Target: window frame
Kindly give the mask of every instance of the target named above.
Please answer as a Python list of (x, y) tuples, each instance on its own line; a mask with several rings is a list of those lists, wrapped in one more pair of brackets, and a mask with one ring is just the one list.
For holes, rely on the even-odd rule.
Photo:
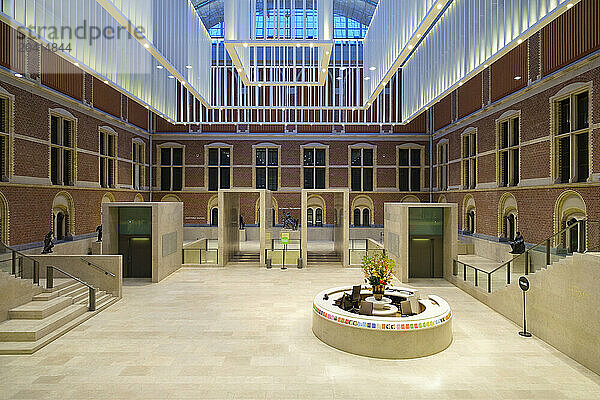
[[(556, 95), (550, 98), (551, 110), (551, 141), (552, 179), (555, 184), (584, 183), (591, 181), (593, 174), (593, 155), (591, 143), (592, 137), (592, 99), (593, 91), (591, 83), (575, 85), (576, 87), (565, 93), (561, 91)], [(583, 181), (579, 177), (579, 166), (578, 136), (587, 134), (587, 163), (588, 165), (587, 176)], [(577, 129), (577, 96), (587, 92), (588, 98), (587, 112), (588, 118), (588, 123), (587, 128)], [(560, 141), (565, 138), (569, 138), (569, 178), (565, 179), (561, 176), (560, 149)], [(559, 112), (560, 102), (569, 99), (569, 132), (559, 133)]]
[[(164, 143), (157, 146), (157, 150), (158, 172), (156, 177), (157, 181), (158, 191), (173, 192), (177, 192), (185, 190), (185, 174), (186, 146), (182, 144), (176, 143)], [(170, 189), (162, 189), (162, 172), (163, 168), (170, 168)], [(181, 189), (173, 189), (174, 168), (182, 168), (181, 185)], [(173, 150), (178, 148), (182, 148), (182, 165), (177, 165), (173, 164)], [(171, 163), (167, 165), (162, 165), (162, 150), (167, 148), (171, 150)]]
[[(233, 168), (234, 152), (233, 145), (222, 143), (212, 143), (214, 144), (205, 145), (204, 148), (205, 160), (204, 164), (205, 176), (205, 190), (209, 192), (217, 192), (222, 189), (221, 174), (221, 169), (228, 168), (229, 170), (229, 188), (233, 188), (233, 183), (234, 179), (233, 172)], [(218, 175), (218, 181), (217, 185), (218, 187), (216, 191), (210, 189), (209, 180), (209, 172), (210, 168), (217, 168), (219, 172)], [(218, 149), (218, 165), (209, 165), (209, 153), (210, 149)], [(229, 166), (221, 165), (221, 149), (229, 149), (230, 164)]]
[[(410, 192), (415, 193), (422, 192), (424, 187), (424, 172), (425, 168), (424, 164), (425, 150), (425, 146), (413, 143), (409, 143), (396, 146), (396, 188), (401, 192)], [(400, 169), (408, 169), (408, 190), (400, 190)], [(419, 191), (412, 190), (412, 169), (419, 169)], [(400, 157), (399, 155), (401, 150), (408, 150), (409, 153), (408, 157), (409, 165), (403, 166), (400, 165)], [(420, 150), (420, 166), (412, 166), (412, 150)]]
[[(48, 129), (48, 149), (49, 153), (48, 162), (48, 177), (52, 186), (75, 186), (77, 181), (77, 118), (66, 112), (61, 112), (64, 110), (49, 110)], [(57, 161), (57, 183), (52, 182), (52, 149), (58, 149), (59, 158)], [(64, 122), (72, 123), (71, 136), (71, 146), (64, 146)], [(70, 171), (70, 182), (64, 182), (65, 160), (65, 152), (71, 152), (71, 157), (69, 169)], [(58, 118), (58, 129), (57, 136), (59, 143), (52, 143), (52, 118)]]
[[(358, 193), (371, 193), (377, 191), (377, 145), (364, 144), (357, 144), (348, 146), (348, 186), (351, 192)], [(361, 189), (356, 191), (352, 189), (352, 173), (353, 169), (361, 169)], [(364, 170), (369, 168), (372, 169), (372, 190), (364, 190)], [(361, 150), (361, 166), (352, 166), (352, 150)], [(372, 150), (373, 154), (373, 164), (365, 166), (364, 163), (364, 150)]]
[[(320, 190), (329, 188), (329, 146), (320, 144), (309, 144), (305, 145), (300, 145), (300, 165), (302, 170), (300, 180), (300, 187), (307, 190)], [(324, 188), (316, 188), (316, 174), (317, 168), (323, 168), (325, 171), (325, 177)], [(314, 160), (312, 166), (304, 166), (304, 154), (305, 150), (312, 150), (314, 155)], [(316, 166), (316, 150), (325, 150), (325, 166)], [(313, 179), (313, 188), (305, 188), (305, 179), (306, 169), (312, 169)]]
[[(439, 191), (447, 191), (449, 188), (449, 140), (445, 139), (437, 143), (436, 148), (436, 159), (437, 163), (435, 167), (436, 167), (436, 179), (437, 187)], [(441, 155), (445, 154), (445, 161)], [(442, 154), (442, 150), (446, 151)]]
[[(461, 134), (461, 184), (463, 189), (477, 189), (478, 172), (477, 174), (478, 166), (478, 151), (477, 128), (469, 128)], [(475, 140), (474, 141), (474, 149), (472, 144), (473, 142), (469, 142), (469, 154), (465, 154), (465, 142), (467, 138)], [(474, 154), (470, 154), (472, 150)]]
[[(496, 182), (498, 187), (514, 187), (518, 186), (521, 180), (521, 145), (522, 141), (521, 128), (522, 127), (521, 110), (503, 114), (496, 122)], [(503, 123), (508, 123), (508, 135), (507, 133), (508, 145), (502, 148), (502, 136), (503, 132), (502, 127)], [(504, 182), (502, 158), (506, 153), (508, 168), (508, 181)], [(518, 121), (518, 141), (515, 145), (514, 136), (514, 131), (515, 121)], [(515, 150), (517, 153), (516, 161), (513, 156)], [(517, 170), (517, 176), (515, 182), (515, 167)]]
[[(252, 181), (253, 183), (252, 187), (258, 189), (264, 189), (275, 192), (280, 190), (281, 186), (281, 145), (277, 145), (272, 143), (263, 143), (263, 144), (252, 145)], [(257, 174), (258, 168), (265, 168), (265, 188), (257, 188)], [(277, 189), (273, 190), (269, 188), (269, 177), (271, 169), (277, 169)], [(266, 157), (264, 166), (256, 164), (256, 155), (258, 150), (262, 150), (265, 149), (265, 155)], [(277, 151), (277, 165), (273, 166), (269, 165), (269, 151), (274, 149)]]
[[(98, 166), (99, 170), (98, 179), (101, 188), (116, 188), (118, 180), (117, 176), (118, 170), (118, 134), (114, 130), (104, 127), (100, 127), (98, 131), (99, 132), (98, 153)], [(109, 169), (110, 161), (113, 162), (112, 182), (110, 182), (110, 178)], [(114, 140), (113, 147), (113, 155), (107, 153), (110, 148), (109, 141)], [(104, 166), (104, 176), (105, 182), (102, 181), (102, 160), (105, 159)], [(102, 148), (102, 141), (99, 137), (104, 137), (104, 145), (105, 149)], [(103, 150), (104, 150), (105, 154), (103, 154)]]
[[(138, 190), (143, 190), (146, 186), (146, 144), (141, 140), (135, 137), (132, 141), (132, 153), (131, 157), (132, 171), (132, 188)], [(139, 185), (136, 185), (136, 175), (135, 171), (136, 167), (139, 168)], [(136, 155), (136, 146), (139, 146), (139, 151), (140, 159), (136, 160), (135, 153)]]
[(5, 91), (0, 86), (0, 100), (6, 101), (7, 106), (5, 118), (6, 132), (0, 132), (0, 136), (5, 140), (0, 145), (4, 147), (3, 151), (1, 155), (4, 159), (2, 164), (4, 168), (0, 172), (0, 182), (10, 182), (13, 174), (13, 154), (14, 132), (14, 106), (15, 96)]

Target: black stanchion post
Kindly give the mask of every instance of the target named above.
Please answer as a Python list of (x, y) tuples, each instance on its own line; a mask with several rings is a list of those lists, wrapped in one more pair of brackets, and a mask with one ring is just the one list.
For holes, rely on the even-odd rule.
[(285, 262), (286, 256), (287, 244), (284, 244), (283, 257), (282, 261), (282, 265), (281, 269), (284, 270), (288, 269), (287, 268)]
[(527, 331), (526, 326), (526, 291), (528, 291), (530, 286), (530, 284), (528, 280), (525, 276), (521, 276), (519, 279), (519, 285), (523, 293), (523, 331), (519, 331), (519, 335), (523, 336), (524, 337), (531, 337), (532, 335), (531, 333)]

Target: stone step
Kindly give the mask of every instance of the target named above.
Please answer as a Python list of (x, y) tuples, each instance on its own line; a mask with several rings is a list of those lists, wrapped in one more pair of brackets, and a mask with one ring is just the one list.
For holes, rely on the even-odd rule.
[[(81, 304), (83, 303), (88, 304), (89, 298), (89, 292), (87, 289), (85, 292), (75, 297), (73, 297), (73, 302), (76, 303)], [(104, 295), (107, 292), (96, 290), (96, 302), (98, 303), (100, 297)]]
[(33, 295), (32, 301), (48, 301), (56, 298), (60, 295), (59, 294), (58, 292), (43, 292), (39, 294), (34, 296)]
[(61, 296), (76, 297), (82, 294), (87, 294), (89, 289), (87, 286), (80, 284), (78, 285), (73, 285), (73, 287), (66, 288), (61, 290), (60, 293)]
[(92, 317), (119, 300), (119, 298), (108, 295), (108, 299), (102, 302), (97, 304), (97, 310), (94, 312), (86, 312), (74, 319), (68, 322), (52, 332), (35, 341), (20, 342), (18, 341), (6, 341), (4, 342), (0, 341), (0, 355), (18, 355), (31, 354), (53, 341)]
[(43, 288), (44, 293), (45, 292), (55, 292), (79, 282), (69, 278), (68, 279), (58, 278), (54, 279), (53, 284), (54, 285), (52, 289), (50, 289), (46, 288), (46, 284), (47, 282), (45, 278), (40, 278), (40, 284)]
[(57, 312), (43, 319), (37, 320), (12, 319), (0, 323), (0, 342), (23, 342), (27, 341), (31, 342), (36, 341), (69, 322), (85, 313), (87, 309), (86, 305), (76, 304), (72, 304)]
[(75, 281), (73, 284), (63, 288), (59, 289), (58, 292), (60, 296), (68, 295), (72, 296), (77, 294), (83, 291), (87, 290), (87, 286)]
[(65, 308), (74, 303), (73, 299), (69, 297), (61, 297), (63, 296), (46, 301), (32, 301), (26, 304), (14, 308), (9, 311), (8, 315), (10, 319), (36, 319), (38, 320), (43, 319)]

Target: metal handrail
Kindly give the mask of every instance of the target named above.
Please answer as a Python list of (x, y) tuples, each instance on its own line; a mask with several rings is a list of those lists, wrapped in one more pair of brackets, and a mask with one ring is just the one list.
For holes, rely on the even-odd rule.
[(551, 255), (550, 251), (551, 245), (551, 240), (556, 237), (563, 234), (578, 224), (590, 221), (587, 218), (573, 223), (564, 228), (560, 231), (550, 236), (543, 241), (531, 247), (521, 254), (501, 264), (497, 267), (489, 271), (484, 270), (459, 260), (454, 260), (455, 263), (459, 263), (463, 265), (464, 272), (463, 273), (463, 279), (466, 280), (466, 268), (472, 268), (475, 272), (475, 286), (478, 286), (478, 272), (481, 272), (487, 275), (488, 279), (488, 292), (491, 292), (491, 276), (498, 271), (505, 267), (507, 268), (507, 275), (506, 280), (507, 284), (510, 284), (510, 275), (511, 265), (518, 257), (525, 257), (525, 275), (529, 275), (529, 261), (531, 252), (545, 244), (546, 250), (546, 264), (547, 266), (551, 264)]
[(109, 275), (113, 277), (115, 277), (117, 276), (113, 273), (106, 270), (94, 263), (82, 257), (80, 259), (88, 264), (88, 266), (92, 266), (105, 273), (105, 275)]
[(8, 246), (0, 240), (0, 245), (11, 253), (12, 266), (11, 267), (11, 274), (17, 277), (21, 274), (21, 279), (23, 279), (22, 275), (23, 269), (23, 259), (29, 259), (33, 264), (33, 283), (39, 285), (39, 261), (36, 260)]
[[(533, 246), (528, 249), (523, 253), (512, 259), (504, 263), (495, 269), (489, 272), (493, 273), (514, 261), (514, 259), (523, 256), (528, 257), (531, 252), (535, 249), (543, 245), (547, 246), (546, 247), (546, 251), (548, 252), (550, 248), (549, 242), (556, 236), (561, 235), (569, 230), (574, 226), (583, 222), (588, 222), (587, 218), (573, 223), (564, 228), (560, 231), (550, 236), (543, 241)], [(526, 269), (526, 275), (528, 272)]]
[(53, 275), (55, 270), (65, 275), (82, 284), (88, 288), (89, 296), (89, 311), (96, 311), (96, 289), (92, 286), (78, 278), (67, 272), (55, 266), (48, 265), (47, 268), (46, 278), (47, 282), (46, 287), (48, 289), (52, 289), (54, 281)]

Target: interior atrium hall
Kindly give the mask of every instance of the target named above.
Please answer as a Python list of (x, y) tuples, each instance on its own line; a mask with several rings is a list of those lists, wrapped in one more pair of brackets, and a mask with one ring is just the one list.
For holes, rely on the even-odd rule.
[(583, 0), (0, 0), (0, 399), (420, 399), (600, 399), (600, 1)]

